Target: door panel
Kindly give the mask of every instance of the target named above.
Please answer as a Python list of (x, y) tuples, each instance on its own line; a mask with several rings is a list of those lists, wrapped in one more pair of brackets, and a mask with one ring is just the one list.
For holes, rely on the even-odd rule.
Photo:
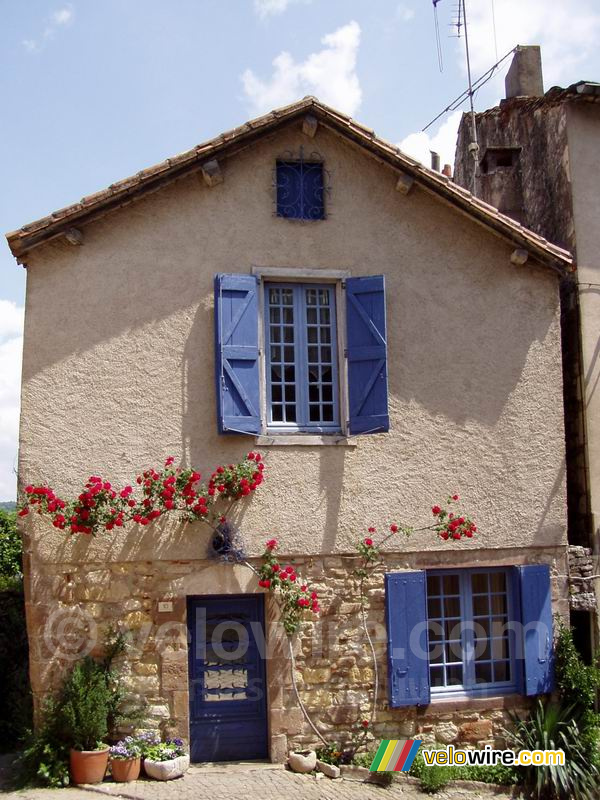
[(265, 675), (264, 597), (260, 595), (228, 595), (218, 596), (188, 597), (190, 708), (191, 761), (195, 762), (260, 759), (268, 756), (266, 688)]

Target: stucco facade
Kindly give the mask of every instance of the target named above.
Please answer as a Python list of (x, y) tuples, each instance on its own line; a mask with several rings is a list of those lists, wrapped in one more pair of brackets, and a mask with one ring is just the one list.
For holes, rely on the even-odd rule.
[[(555, 609), (566, 614), (566, 503), (558, 277), (533, 257), (520, 267), (510, 262), (515, 245), (416, 183), (407, 194), (397, 191), (398, 173), (322, 124), (311, 140), (294, 121), (219, 164), (223, 181), (211, 187), (194, 173), (84, 226), (80, 247), (57, 238), (30, 251), (28, 258), (19, 467), (19, 484), (46, 481), (64, 496), (77, 494), (89, 474), (98, 472), (118, 486), (168, 455), (205, 473), (258, 447), (266, 459), (265, 485), (234, 514), (252, 559), (260, 554), (266, 537), (276, 535), (282, 550), (323, 589), (325, 614), (356, 637), (358, 607), (339, 608), (340, 594), (351, 594), (352, 568), (347, 559), (368, 526), (398, 521), (429, 524), (432, 503), (456, 490), (480, 529), (476, 537), (454, 546), (425, 531), (389, 544), (388, 569), (547, 563), (552, 567)], [(301, 436), (283, 446), (265, 437), (218, 435), (214, 373), (213, 280), (215, 273), (246, 273), (264, 267), (277, 268), (283, 280), (295, 270), (344, 271), (353, 276), (386, 275), (390, 432), (306, 445)], [(211, 532), (202, 526), (162, 521), (146, 529), (133, 525), (95, 537), (67, 536), (40, 519), (26, 522), (27, 605), (33, 690), (37, 700), (54, 685), (65, 664), (49, 648), (44, 626), (56, 609), (80, 607), (98, 623), (117, 622), (134, 630), (171, 621), (184, 624), (187, 596), (256, 592), (255, 576), (243, 567), (219, 566), (205, 559)], [(314, 656), (298, 647), (299, 680), (308, 705), (317, 709), (323, 732), (343, 733), (361, 711), (372, 684), (367, 658), (341, 641), (333, 654)], [(151, 639), (128, 664), (131, 691), (149, 701), (149, 720), (187, 736), (189, 719), (185, 642), (157, 651)], [(318, 150), (329, 174), (330, 193), (325, 220), (303, 223), (274, 215), (273, 168), (278, 156)], [(289, 691), (288, 662), (283, 651), (268, 667), (270, 757), (281, 759), (288, 745), (314, 741)], [(382, 679), (378, 735), (389, 737), (406, 718), (411, 731), (432, 732), (434, 720), (448, 723), (448, 704), (411, 713), (386, 711), (386, 680)], [(493, 740), (507, 698), (474, 704), (487, 722), (473, 741)], [(374, 624), (384, 625), (381, 581), (376, 581), (369, 615)], [(173, 601), (172, 615), (157, 610), (163, 600)], [(385, 636), (377, 646), (385, 674)], [(267, 605), (267, 627), (275, 620)]]

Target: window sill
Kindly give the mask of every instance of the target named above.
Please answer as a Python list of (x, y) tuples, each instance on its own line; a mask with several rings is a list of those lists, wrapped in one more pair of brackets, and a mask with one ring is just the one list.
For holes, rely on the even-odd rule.
[(299, 433), (301, 434), (270, 434), (257, 436), (255, 441), (257, 446), (331, 446), (356, 447), (358, 443), (356, 438), (349, 438), (341, 434), (333, 434), (313, 435)]
[(526, 705), (530, 698), (514, 693), (502, 695), (498, 694), (494, 695), (475, 697), (467, 697), (463, 696), (452, 699), (445, 697), (436, 698), (433, 694), (429, 705), (421, 707), (423, 710), (428, 709), (435, 709), (436, 713), (441, 712), (470, 709), (484, 709), (488, 710), (505, 709), (509, 709)]

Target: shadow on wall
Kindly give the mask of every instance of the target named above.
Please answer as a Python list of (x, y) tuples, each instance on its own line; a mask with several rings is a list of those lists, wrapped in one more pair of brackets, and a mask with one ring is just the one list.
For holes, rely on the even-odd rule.
[[(479, 277), (479, 283), (468, 283), (471, 276), (456, 274), (454, 282), (442, 282), (432, 273), (429, 284), (407, 286), (401, 316), (392, 315), (393, 299), (388, 297), (388, 312), (390, 375), (390, 392), (404, 402), (413, 400), (433, 414), (440, 414), (460, 426), (470, 419), (489, 427), (497, 423), (511, 394), (523, 379), (523, 373), (530, 351), (535, 344), (544, 342), (556, 317), (558, 302), (558, 281), (555, 296), (549, 303), (547, 285), (535, 290), (543, 276), (532, 274), (515, 277), (507, 291), (506, 274), (498, 275), (488, 271)], [(471, 293), (471, 302), (464, 302)]]
[[(269, 447), (269, 461), (275, 470), (268, 478), (264, 495), (246, 502), (233, 505), (230, 518), (240, 527), (246, 512), (256, 502), (264, 503), (268, 514), (269, 504), (298, 504), (293, 516), (295, 523), (301, 525), (308, 514), (323, 518), (322, 528), (326, 533), (320, 541), (321, 552), (330, 552), (335, 549), (344, 479), (345, 463), (349, 453), (346, 447)], [(185, 347), (181, 372), (182, 438), (182, 452), (187, 463), (206, 468), (208, 453), (217, 453), (221, 463), (236, 462), (244, 453), (256, 448), (255, 437), (235, 434), (217, 434), (217, 401), (214, 368), (213, 341), (207, 349), (204, 345), (207, 327), (206, 315), (210, 315), (211, 331), (214, 312), (212, 308), (200, 307), (196, 312)], [(300, 479), (304, 466), (319, 479), (314, 503), (305, 499), (304, 492), (290, 492), (284, 481)], [(199, 363), (199, 353), (209, 350), (209, 356)], [(270, 531), (269, 535), (281, 535), (276, 531)], [(216, 464), (210, 463), (208, 467), (212, 469)]]

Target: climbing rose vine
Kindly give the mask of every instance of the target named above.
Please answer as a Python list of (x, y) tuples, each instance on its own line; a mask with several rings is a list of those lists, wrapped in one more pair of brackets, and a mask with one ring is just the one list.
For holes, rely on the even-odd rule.
[(256, 491), (264, 480), (264, 464), (260, 453), (250, 452), (240, 463), (218, 466), (207, 481), (201, 483), (201, 473), (192, 468), (174, 467), (174, 457), (168, 457), (160, 470), (151, 468), (138, 475), (132, 484), (119, 489), (98, 475), (91, 476), (76, 500), (66, 501), (57, 496), (51, 487), (44, 485), (27, 485), (19, 513), (21, 517), (33, 512), (50, 517), (55, 527), (73, 534), (96, 534), (101, 531), (121, 527), (129, 520), (144, 526), (169, 513), (175, 512), (186, 521), (203, 520), (213, 526), (225, 520), (222, 502), (217, 508), (217, 502), (222, 499), (232, 504)]
[(259, 570), (259, 586), (267, 589), (276, 595), (279, 601), (282, 613), (282, 622), (288, 635), (295, 634), (307, 610), (316, 615), (320, 610), (317, 593), (311, 590), (309, 586), (298, 576), (294, 567), (290, 565), (281, 565), (275, 553), (279, 544), (275, 538), (266, 542), (265, 549), (262, 555), (262, 565)]

